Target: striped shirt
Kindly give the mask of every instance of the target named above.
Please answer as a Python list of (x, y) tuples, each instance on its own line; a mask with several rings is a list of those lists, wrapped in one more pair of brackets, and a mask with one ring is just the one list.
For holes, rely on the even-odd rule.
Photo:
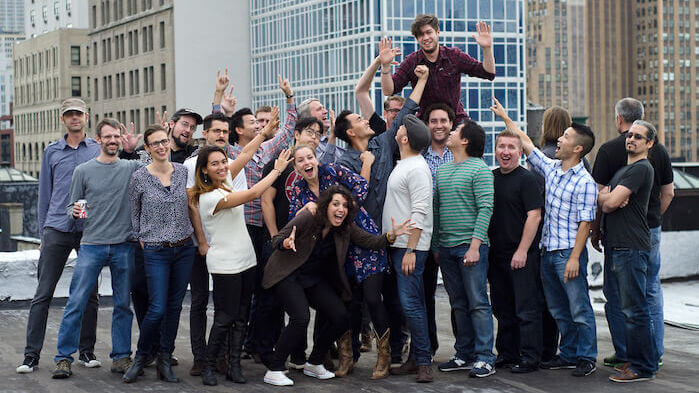
[(494, 178), (492, 172), (481, 158), (471, 157), (464, 161), (447, 163), (442, 164), (437, 171), (436, 187), (434, 197), (434, 222), (433, 247), (452, 247), (471, 243), (473, 238), (481, 240), (483, 244), (488, 244), (488, 229), (493, 211), (494, 201)]
[(548, 251), (570, 249), (574, 247), (578, 229), (580, 222), (586, 221), (590, 222), (595, 220), (598, 190), (597, 186), (591, 175), (585, 169), (582, 162), (566, 171), (562, 172), (561, 161), (548, 158), (539, 150), (535, 148), (527, 159), (533, 170), (545, 177), (545, 215), (540, 246)]

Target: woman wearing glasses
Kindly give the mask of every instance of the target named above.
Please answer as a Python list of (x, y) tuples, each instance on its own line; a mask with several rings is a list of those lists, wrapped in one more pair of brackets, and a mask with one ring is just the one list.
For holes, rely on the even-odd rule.
[(171, 359), (180, 316), (182, 302), (189, 279), (195, 251), (191, 238), (193, 231), (188, 212), (188, 200), (186, 188), (187, 170), (183, 165), (169, 162), (171, 140), (163, 127), (159, 125), (150, 125), (144, 133), (144, 147), (152, 158), (152, 163), (134, 172), (130, 185), (131, 210), (133, 231), (143, 250), (149, 302), (148, 310), (141, 324), (136, 356), (133, 364), (123, 376), (124, 382), (134, 382), (142, 372), (159, 331), (161, 332), (158, 352), (157, 371), (158, 378), (170, 382), (180, 382), (171, 369)]

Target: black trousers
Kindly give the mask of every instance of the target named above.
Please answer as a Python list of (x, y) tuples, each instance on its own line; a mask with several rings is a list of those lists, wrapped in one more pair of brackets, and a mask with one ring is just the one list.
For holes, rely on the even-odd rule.
[(230, 329), (240, 332), (241, 337), (247, 325), (247, 321), (251, 299), (255, 281), (256, 268), (254, 267), (236, 274), (212, 274), (213, 283), (214, 321), (210, 331), (206, 354), (206, 362), (213, 365), (228, 335)]
[(343, 302), (335, 289), (331, 287), (329, 283), (323, 280), (308, 288), (304, 288), (292, 278), (286, 278), (274, 286), (274, 290), (283, 306), (284, 310), (289, 316), (289, 323), (282, 331), (275, 349), (270, 366), (271, 371), (284, 371), (286, 359), (292, 351), (298, 348), (298, 343), (304, 340), (310, 319), (310, 312), (309, 307), (313, 307), (317, 312), (322, 313), (328, 322), (328, 327), (314, 335), (314, 344), (313, 349), (308, 359), (309, 363), (317, 365), (323, 363), (324, 357), (333, 342), (349, 329), (349, 314)]
[(203, 362), (206, 356), (206, 346), (207, 308), (209, 300), (209, 275), (206, 263), (206, 257), (196, 252), (190, 278), (191, 305), (189, 318), (190, 324), (190, 340), (193, 357), (195, 362)]
[[(252, 300), (250, 307), (249, 323), (249, 327), (245, 338), (244, 345), (245, 350), (250, 353), (259, 353), (258, 343), (255, 341), (254, 334), (255, 330), (257, 330), (256, 324), (258, 319), (258, 296), (262, 286), (257, 285), (254, 290)], [(265, 228), (247, 224), (247, 230), (252, 242), (256, 257), (257, 265), (258, 267), (263, 266), (266, 259), (264, 256), (265, 250), (264, 252), (265, 245), (269, 237)], [(258, 271), (259, 280), (261, 281), (262, 272), (263, 268), (259, 268)]]
[(362, 328), (362, 310), (364, 305), (366, 305), (375, 329), (380, 338), (389, 326), (387, 311), (383, 302), (381, 294), (384, 280), (383, 273), (377, 273), (366, 278), (361, 284), (354, 282), (352, 286), (352, 300), (349, 305), (351, 318), (352, 340), (352, 346), (355, 362), (359, 357), (360, 353), (359, 348), (360, 346), (358, 338)]
[[(62, 232), (49, 228), (45, 228), (42, 240), (41, 249), (37, 271), (38, 285), (30, 306), (27, 327), (25, 355), (39, 358), (43, 347), (50, 304), (53, 298), (56, 286), (61, 276), (71, 251), (79, 249), (82, 232)], [(98, 289), (96, 285), (94, 290), (88, 299), (87, 305), (83, 314), (80, 334), (79, 349), (80, 353), (93, 352), (96, 339), (96, 329), (98, 309)]]
[(542, 341), (543, 345), (541, 359), (543, 361), (550, 361), (558, 352), (559, 339), (560, 339), (557, 325), (548, 308), (542, 289), (542, 293), (541, 296), (543, 300), (542, 307)]
[(528, 252), (525, 268), (513, 270), (510, 265), (512, 254), (502, 254), (490, 253), (489, 260), (488, 278), (490, 283), (493, 313), (498, 322), (495, 346), (499, 355), (506, 360), (518, 363), (539, 364), (542, 350), (542, 317), (543, 295), (541, 288), (538, 252)]

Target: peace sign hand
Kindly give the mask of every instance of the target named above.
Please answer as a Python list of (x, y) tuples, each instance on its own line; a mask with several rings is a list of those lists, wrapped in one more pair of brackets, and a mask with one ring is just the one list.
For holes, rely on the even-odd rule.
[(135, 135), (134, 123), (132, 121), (130, 124), (130, 129), (128, 132), (126, 126), (122, 123), (120, 123), (122, 147), (124, 151), (128, 153), (132, 153), (136, 148), (140, 139), (144, 136), (141, 134)]
[(162, 117), (159, 111), (156, 111), (156, 119), (157, 123), (161, 125), (169, 136), (170, 127), (169, 123), (167, 120), (167, 111), (163, 111)]
[(295, 240), (296, 226), (293, 226), (292, 230), (289, 236), (283, 241), (283, 245), (286, 250), (290, 249), (296, 252), (295, 244)]
[(216, 86), (215, 91), (220, 92), (224, 92), (226, 88), (230, 82), (230, 79), (228, 75), (228, 71), (227, 67), (226, 67), (223, 75), (221, 75), (220, 71), (220, 67), (217, 71), (217, 75)]
[(232, 115), (235, 111), (235, 107), (237, 103), (237, 99), (233, 95), (234, 86), (232, 84), (227, 94), (224, 94), (222, 98), (221, 107), (223, 110), (225, 115), (228, 116)]

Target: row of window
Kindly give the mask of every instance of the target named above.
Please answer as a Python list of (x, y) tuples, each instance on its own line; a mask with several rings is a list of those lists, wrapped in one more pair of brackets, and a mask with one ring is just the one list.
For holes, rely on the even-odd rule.
[(61, 126), (58, 109), (50, 109), (24, 114), (19, 114), (14, 116), (15, 128), (16, 135), (22, 135), (52, 133), (60, 129)]
[(44, 71), (49, 71), (55, 69), (58, 65), (58, 48), (55, 45), (42, 51), (30, 54), (14, 60), (14, 72), (16, 73), (15, 77), (17, 78), (31, 75), (35, 75)]
[[(143, 117), (141, 117), (141, 109), (132, 108), (128, 110), (128, 117), (127, 114), (127, 110), (125, 110), (114, 112), (106, 112), (101, 115), (96, 113), (93, 117), (95, 126), (102, 119), (109, 117), (110, 118), (115, 118), (120, 122), (124, 124), (134, 123), (135, 130), (139, 132), (143, 130), (142, 126), (156, 123), (156, 108), (152, 106), (143, 108)], [(162, 105), (159, 110), (161, 114), (167, 111), (167, 105)]]
[[(114, 75), (103, 76), (101, 86), (97, 77), (93, 79), (93, 96), (88, 90), (88, 94), (95, 102), (101, 99), (123, 98), (127, 96), (127, 72), (121, 72)], [(143, 67), (142, 70), (136, 69), (128, 71), (128, 96), (132, 96), (141, 94), (141, 85), (143, 88), (142, 93), (151, 93), (155, 92), (155, 80), (154, 65), (147, 67)], [(159, 75), (160, 83), (160, 90), (163, 91), (167, 89), (167, 79), (166, 64), (161, 62)], [(141, 74), (143, 78), (141, 83)]]
[[(54, 1), (53, 6), (53, 15), (57, 21), (59, 19), (61, 8), (62, 8), (59, 1)], [(43, 5), (41, 9), (42, 19), (45, 25), (48, 23), (49, 15), (48, 5)], [(30, 22), (33, 28), (36, 24), (36, 10), (32, 8), (30, 11), (29, 16)], [(72, 11), (72, 0), (65, 0), (65, 10), (67, 15), (71, 17)]]
[[(103, 0), (99, 2), (99, 10), (100, 22), (99, 26), (103, 26), (115, 21), (134, 15), (140, 12), (149, 10), (153, 8), (153, 0)], [(98, 5), (92, 5), (90, 17), (90, 25), (93, 29), (97, 27), (98, 15)], [(159, 6), (164, 5), (165, 1), (163, 0), (158, 0)]]
[[(108, 37), (101, 40), (101, 58), (102, 64), (113, 60), (112, 54), (114, 53), (114, 60), (125, 59), (127, 52), (129, 56), (139, 55), (139, 45), (143, 53), (152, 52), (154, 48), (153, 37), (154, 37), (153, 28), (153, 24), (140, 28), (141, 39), (139, 42), (139, 28), (132, 30), (127, 33), (116, 34), (112, 37)], [(159, 22), (159, 48), (162, 49), (166, 47), (165, 21)], [(94, 40), (92, 44), (93, 50), (93, 60), (94, 64), (98, 64), (98, 42)]]
[(59, 98), (58, 85), (58, 76), (28, 83), (19, 83), (15, 80), (14, 95), (15, 103), (19, 105), (31, 104), (48, 101), (52, 101)]

